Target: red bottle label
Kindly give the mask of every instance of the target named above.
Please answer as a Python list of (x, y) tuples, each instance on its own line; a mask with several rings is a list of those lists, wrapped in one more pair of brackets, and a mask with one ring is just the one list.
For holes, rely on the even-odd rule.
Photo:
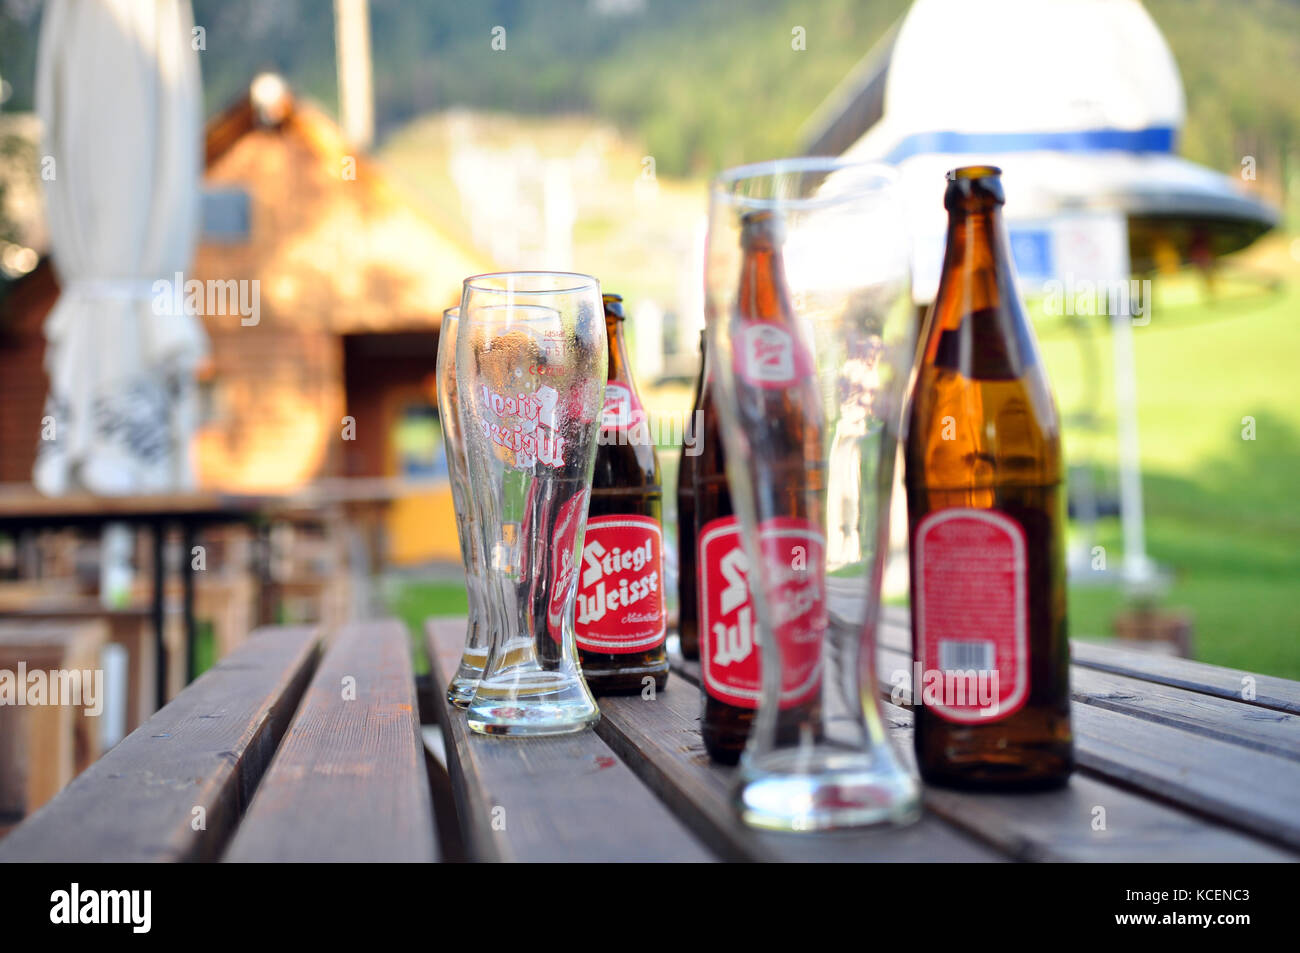
[(928, 710), (953, 723), (981, 723), (997, 721), (1022, 708), (1030, 691), (1025, 534), (1018, 523), (1000, 512), (953, 507), (929, 514), (920, 522), (916, 534), (915, 571), (917, 577), (915, 623), (922, 684), (912, 687)]
[(644, 652), (663, 644), (666, 634), (666, 614), (663, 594), (662, 527), (655, 518), (639, 515), (609, 515), (589, 518), (582, 554), (575, 610), (575, 624), (578, 647), (593, 652), (619, 654)]
[[(712, 697), (737, 707), (757, 709), (761, 690), (760, 660), (756, 618), (749, 596), (750, 569), (736, 517), (725, 517), (705, 523), (698, 538), (697, 558), (701, 671), (706, 690)], [(764, 580), (782, 654), (782, 708), (792, 707), (810, 699), (820, 687), (822, 642), (826, 626), (823, 562), (824, 540), (816, 528), (803, 520), (783, 518), (766, 521), (760, 534), (760, 548), (768, 570)]]
[[(552, 528), (553, 536), (551, 543), (551, 589), (548, 600), (547, 623), (549, 634), (558, 643), (562, 641), (564, 619), (567, 597), (577, 582), (574, 552), (578, 530), (586, 513), (589, 491), (585, 489), (573, 496), (561, 506)], [(532, 543), (530, 521), (526, 515), (522, 529), (523, 540), (526, 546)], [(531, 515), (533, 508), (530, 504), (528, 511)], [(535, 496), (530, 489), (530, 500)], [(533, 586), (537, 585), (535, 576)]]
[(625, 430), (638, 424), (644, 419), (644, 410), (635, 392), (627, 386), (614, 382), (608, 382), (606, 386), (601, 421), (602, 430)]
[(767, 322), (739, 322), (735, 329), (735, 371), (749, 385), (766, 389), (784, 389), (792, 386), (811, 372), (811, 362), (803, 346), (787, 328)]

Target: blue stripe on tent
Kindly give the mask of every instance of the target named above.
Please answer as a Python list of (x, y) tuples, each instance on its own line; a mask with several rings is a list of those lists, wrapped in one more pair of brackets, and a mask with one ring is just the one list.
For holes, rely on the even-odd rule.
[(1176, 130), (1172, 127), (1150, 127), (1138, 130), (1101, 129), (1055, 132), (990, 133), (929, 132), (913, 134), (903, 139), (885, 158), (893, 164), (919, 154), (1001, 153), (1047, 150), (1065, 152), (1123, 151), (1133, 153), (1174, 153)]

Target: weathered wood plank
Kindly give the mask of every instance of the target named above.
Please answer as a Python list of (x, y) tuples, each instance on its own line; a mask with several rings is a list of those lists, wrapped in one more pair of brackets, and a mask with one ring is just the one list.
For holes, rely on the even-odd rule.
[[(1172, 807), (1085, 772), (1077, 772), (1063, 790), (1033, 793), (967, 793), (926, 786), (925, 807), (951, 823), (985, 839), (1022, 861), (1142, 862), (1224, 862), (1295, 861), (1295, 856), (1263, 842)], [(910, 711), (884, 704), (896, 743), (908, 753), (909, 764), (914, 764)]]
[[(927, 785), (924, 800), (928, 812), (1019, 860), (1096, 861), (1126, 861), (1291, 860), (1295, 857), (1254, 838), (1183, 812), (1111, 782), (1111, 777), (1163, 796), (1155, 779), (1140, 777), (1141, 759), (1092, 741), (1099, 728), (1076, 715), (1075, 725), (1077, 754), (1081, 765), (1105, 776), (1077, 773), (1063, 790), (1026, 794), (961, 793)], [(882, 706), (894, 743), (909, 765), (914, 767), (910, 711), (885, 702)], [(911, 657), (886, 646), (883, 639), (876, 661), (882, 696), (888, 698), (894, 671), (909, 669)], [(1119, 723), (1103, 726), (1104, 731), (1121, 731), (1144, 724), (1125, 715), (1112, 715)], [(1207, 797), (1185, 797), (1178, 802), (1200, 811), (1213, 800)], [(1125, 765), (1121, 773), (1113, 763), (1117, 758)], [(1106, 828), (1093, 829), (1102, 817)]]
[(438, 859), (433, 810), (419, 732), (414, 680), (406, 628), (394, 619), (345, 625), (334, 638), (223, 859), (236, 862), (428, 862)]
[[(1215, 697), (1249, 706), (1271, 709), (1300, 716), (1300, 682), (1273, 676), (1261, 675), (1181, 658), (1153, 654), (1120, 647), (1071, 639), (1071, 660), (1075, 668), (1081, 667)], [(907, 608), (892, 606), (883, 608), (880, 641), (883, 647), (911, 654), (910, 621)]]
[(1235, 701), (1074, 665), (1071, 669), (1071, 694), (1075, 701), (1181, 729), (1196, 734), (1232, 743), (1277, 756), (1300, 761), (1300, 715), (1252, 706)]
[[(1148, 656), (1140, 667), (1143, 674), (1128, 674), (1142, 653), (1104, 648), (1096, 654), (1097, 647), (1076, 641), (1072, 643), (1071, 690), (1074, 700), (1290, 759), (1300, 760), (1300, 712), (1290, 712), (1288, 699), (1293, 694), (1300, 698), (1300, 683), (1237, 672), (1164, 656)], [(894, 614), (889, 624), (883, 627), (877, 669), (882, 689), (889, 685), (895, 674), (911, 665), (910, 637), (903, 623), (906, 619)], [(1194, 674), (1199, 668), (1208, 670), (1207, 678), (1216, 682), (1218, 690), (1208, 692), (1202, 679), (1200, 688), (1186, 688), (1174, 682), (1197, 682)], [(1241, 698), (1242, 678), (1257, 678), (1264, 694), (1253, 700)], [(1176, 678), (1156, 678), (1163, 666), (1175, 666), (1180, 675)], [(1081, 651), (1105, 665), (1080, 665), (1076, 657)], [(1227, 689), (1236, 686), (1235, 696)]]
[[(1279, 724), (1274, 720), (1286, 714), (1245, 706), (1235, 711), (1232, 703), (1120, 676), (1104, 686), (1092, 680), (1099, 675), (1072, 667), (1072, 716), (1077, 764), (1103, 779), (1211, 817), (1227, 827), (1248, 831), (1266, 841), (1292, 848), (1300, 847), (1300, 762), (1293, 759), (1295, 723)], [(876, 657), (881, 696), (889, 697), (894, 673), (911, 665), (911, 655), (883, 646)], [(1152, 694), (1159, 690), (1173, 695), (1163, 702)], [(1251, 723), (1262, 714), (1265, 721)]]
[(257, 631), (241, 649), (224, 659), (76, 779), (62, 793), (0, 841), (0, 861), (175, 861), (217, 858), (269, 761), (307, 684), (317, 656), (320, 636), (314, 628), (271, 628)]
[(1257, 835), (1264, 839), (1300, 850), (1300, 764), (1215, 739), (1196, 736), (1178, 729), (1076, 702), (1071, 707), (1076, 740), (1076, 756), (1080, 766)]
[(652, 701), (634, 697), (601, 700), (603, 718), (598, 730), (620, 756), (641, 776), (707, 844), (728, 860), (785, 861), (994, 861), (1002, 859), (998, 854), (931, 817), (904, 828), (793, 835), (756, 831), (742, 824), (730, 799), (736, 769), (710, 763), (699, 734), (701, 699), (699, 688), (684, 678), (675, 678)]
[(442, 689), (458, 662), (464, 638), (464, 620), (434, 619), (426, 626), (435, 685), (439, 686), (440, 720), (446, 743), (448, 763), (468, 848), (473, 859), (519, 861), (706, 861), (715, 859), (593, 731), (555, 738), (516, 739), (483, 737), (468, 730), (463, 712), (447, 704)]
[(1186, 659), (1155, 655), (1118, 647), (1072, 640), (1072, 659), (1074, 666), (1120, 675), (1229, 700), (1236, 703), (1300, 715), (1300, 682), (1202, 663)]

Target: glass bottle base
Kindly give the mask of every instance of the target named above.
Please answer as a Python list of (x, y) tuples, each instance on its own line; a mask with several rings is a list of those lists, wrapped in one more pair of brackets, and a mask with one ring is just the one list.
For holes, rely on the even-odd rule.
[(1000, 762), (988, 759), (965, 763), (957, 761), (941, 766), (920, 765), (921, 777), (926, 784), (959, 790), (998, 792), (1037, 791), (1057, 789), (1067, 785), (1074, 767), (1072, 752), (1067, 749), (1063, 754), (1052, 752), (1052, 757), (1045, 756), (1043, 752), (1036, 752), (1037, 756), (1034, 760)]
[(919, 787), (913, 777), (898, 765), (890, 753), (854, 751), (816, 747), (788, 749), (745, 758), (735, 799), (744, 823), (763, 829), (794, 832), (823, 831), (885, 824), (904, 825), (919, 819), (921, 804)]
[(656, 692), (664, 690), (669, 676), (669, 667), (666, 659), (662, 665), (632, 667), (611, 671), (601, 672), (600, 670), (590, 671), (584, 666), (584, 677), (593, 694), (598, 697), (609, 695), (638, 695), (643, 693), (647, 686), (647, 680), (654, 684)]
[(476, 690), (479, 681), (477, 677), (471, 678), (462, 676), (458, 673), (448, 685), (446, 692), (447, 702), (458, 708), (467, 708), (471, 702)]
[(533, 737), (574, 733), (594, 725), (599, 719), (599, 710), (579, 675), (557, 671), (531, 671), (498, 676), (480, 681), (467, 711), (467, 723), (471, 730), (483, 734)]
[(464, 650), (457, 670), (447, 686), (446, 697), (449, 703), (458, 708), (465, 708), (470, 704), (484, 669), (488, 654), (485, 648), (471, 647), (467, 646)]

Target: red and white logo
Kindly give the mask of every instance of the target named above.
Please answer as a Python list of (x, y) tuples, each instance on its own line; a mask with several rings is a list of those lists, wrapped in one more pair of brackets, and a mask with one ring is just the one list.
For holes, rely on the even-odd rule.
[[(757, 708), (761, 692), (761, 673), (757, 623), (749, 593), (750, 567), (735, 517), (724, 517), (705, 524), (698, 539), (699, 606), (702, 676), (709, 695), (738, 707)], [(826, 626), (823, 565), (823, 538), (807, 521), (782, 518), (765, 522), (759, 538), (766, 570), (761, 581), (769, 598), (782, 658), (782, 708), (798, 705), (816, 694), (820, 684), (822, 641)]]
[(584, 542), (575, 608), (575, 625), (578, 646), (587, 651), (617, 654), (644, 652), (662, 644), (666, 635), (666, 614), (663, 593), (662, 527), (655, 518), (638, 515), (609, 515), (589, 518)]
[(756, 322), (741, 325), (736, 340), (737, 371), (744, 380), (751, 385), (767, 388), (785, 388), (795, 383), (799, 370), (796, 356), (797, 346), (789, 331), (784, 328), (770, 323)]
[(772, 616), (776, 639), (781, 651), (782, 677), (781, 708), (788, 708), (808, 701), (819, 691), (822, 671), (822, 650), (828, 623), (825, 592), (825, 540), (819, 529), (807, 520), (785, 517), (765, 520), (760, 528), (760, 547), (764, 564), (761, 579)]
[(633, 413), (642, 409), (634, 391), (619, 383), (609, 382), (606, 386), (601, 422), (602, 429), (628, 429), (634, 422)]
[(702, 527), (697, 542), (697, 559), (701, 671), (707, 693), (719, 700), (743, 708), (757, 708), (761, 688), (755, 617), (748, 590), (748, 559), (743, 548), (738, 522), (734, 516), (711, 520)]
[[(566, 439), (562, 434), (556, 410), (559, 396), (554, 388), (542, 384), (535, 393), (500, 394), (483, 383), (480, 387), (479, 399), (485, 415), (482, 421), (484, 433), (494, 444), (515, 454), (511, 466), (521, 469), (531, 469), (537, 460), (554, 468), (563, 467)], [(495, 415), (496, 421), (488, 419), (487, 414)]]
[[(916, 534), (916, 640), (923, 683), (914, 687), (925, 706), (947, 720), (960, 723), (988, 723), (1010, 715), (1025, 705), (1030, 687), (1025, 533), (1017, 521), (996, 511), (951, 507), (928, 515), (919, 523)], [(981, 697), (978, 685), (995, 686), (989, 697)]]
[[(589, 491), (585, 489), (573, 496), (561, 506), (553, 527), (550, 574), (551, 588), (548, 601), (547, 618), (548, 630), (551, 636), (557, 643), (562, 641), (566, 605), (572, 605), (571, 598), (577, 582), (577, 575), (574, 556), (578, 530), (586, 513)], [(526, 520), (523, 530), (523, 539), (530, 540), (530, 529)]]

